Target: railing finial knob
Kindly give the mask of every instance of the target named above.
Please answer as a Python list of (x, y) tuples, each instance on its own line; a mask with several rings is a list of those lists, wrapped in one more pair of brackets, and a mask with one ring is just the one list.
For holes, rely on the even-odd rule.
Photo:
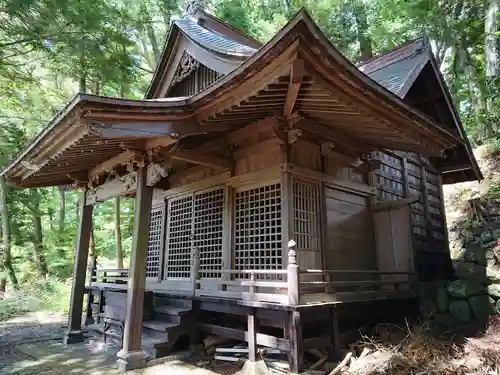
[(297, 260), (296, 243), (293, 239), (290, 239), (288, 243), (288, 263), (291, 264), (297, 264)]

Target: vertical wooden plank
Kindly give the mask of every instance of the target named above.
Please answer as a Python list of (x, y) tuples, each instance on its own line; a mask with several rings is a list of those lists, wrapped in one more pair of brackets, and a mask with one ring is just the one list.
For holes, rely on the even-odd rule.
[(258, 331), (258, 321), (256, 315), (256, 309), (251, 307), (251, 313), (248, 315), (247, 320), (248, 342), (249, 357), (248, 359), (253, 362), (257, 361), (257, 342), (256, 338)]
[[(233, 219), (233, 188), (227, 183), (224, 189), (224, 205), (223, 222), (223, 226), (222, 267), (223, 270), (230, 270), (232, 267), (232, 261), (233, 253), (232, 255), (233, 243), (233, 229), (232, 225)], [(223, 280), (229, 280), (231, 275), (225, 272), (221, 275)]]
[(426, 165), (423, 159), (420, 158), (422, 163), (421, 168), (421, 186), (422, 200), (424, 208), (424, 214), (426, 223), (425, 224), (426, 228), (427, 246), (432, 246), (432, 239), (431, 220), (430, 213), (428, 196), (427, 177), (427, 172)]
[(68, 324), (68, 329), (64, 338), (64, 343), (69, 344), (83, 341), (82, 328), (82, 314), (83, 298), (85, 291), (85, 282), (87, 271), (87, 267), (90, 239), (92, 227), (92, 221), (93, 205), (86, 205), (86, 192), (82, 192), (79, 205), (80, 217), (76, 246), (73, 276)]
[(402, 157), (401, 161), (402, 167), (403, 181), (403, 185), (404, 197), (409, 197), (409, 188), (408, 169), (407, 161), (406, 157)]
[(146, 185), (146, 167), (138, 169), (137, 180), (136, 205), (134, 220), (133, 240), (130, 263), (127, 291), (126, 319), (123, 334), (123, 344), (122, 348), (118, 354), (117, 366), (120, 371), (127, 371), (138, 368), (144, 367), (145, 363), (144, 353), (141, 349), (141, 335), (143, 316), (145, 284), (145, 270), (147, 254), (148, 237), (148, 233), (152, 201), (152, 188)]
[(301, 314), (299, 310), (289, 311), (288, 333), (289, 343), (290, 348), (289, 357), (289, 371), (294, 374), (299, 374), (304, 371), (303, 348), (303, 338), (302, 329)]
[(319, 208), (319, 219), (320, 241), (321, 263), (321, 269), (323, 270), (327, 269), (326, 257), (327, 241), (326, 233), (327, 229), (327, 214), (326, 201), (325, 186), (323, 182), (321, 182), (319, 188), (319, 202), (318, 200)]
[(160, 282), (165, 276), (165, 271), (166, 249), (166, 235), (167, 231), (168, 211), (168, 206), (167, 201), (164, 197), (163, 202), (163, 218), (162, 227), (161, 240), (160, 251), (159, 270), (158, 281)]
[(293, 176), (288, 172), (281, 172), (281, 228), (282, 236), (281, 240), (282, 244), (282, 250), (283, 266), (288, 265), (288, 241), (293, 238), (294, 234), (293, 211)]

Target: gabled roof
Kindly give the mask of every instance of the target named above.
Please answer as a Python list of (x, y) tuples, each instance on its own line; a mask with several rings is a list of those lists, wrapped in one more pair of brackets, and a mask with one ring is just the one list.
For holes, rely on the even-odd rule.
[(125, 142), (129, 148), (148, 152), (177, 139), (232, 131), (251, 123), (273, 116), (284, 116), (296, 112), (307, 121), (336, 132), (338, 139), (342, 138), (354, 145), (360, 153), (386, 148), (417, 152), (438, 156), (444, 150), (460, 143), (460, 137), (417, 110), (364, 74), (347, 60), (325, 37), (306, 11), (302, 10), (279, 32), (267, 43), (233, 70), (204, 90), (191, 97), (135, 101), (82, 95), (77, 97), (2, 174), (22, 187), (47, 186), (69, 184), (83, 174), (95, 176), (92, 172), (98, 164), (127, 155), (120, 145)]
[(257, 49), (245, 45), (237, 42), (221, 34), (215, 32), (199, 25), (198, 20), (188, 16), (181, 19), (174, 21), (174, 25), (180, 28), (183, 33), (194, 41), (208, 49), (220, 54), (237, 56), (248, 57), (254, 54)]
[(395, 94), (402, 98), (406, 95), (407, 91), (422, 68), (430, 58), (426, 52), (427, 47), (423, 38), (421, 38), (405, 44), (387, 53), (380, 55), (365, 62), (358, 67), (361, 71)]
[[(445, 175), (443, 179), (444, 183), (452, 183), (477, 180), (481, 180), (483, 177), (473, 153), (468, 139), (448, 88), (440, 71), (429, 43), (425, 36), (398, 47), (393, 50), (375, 57), (363, 63), (358, 68), (363, 72), (383, 86), (406, 101), (407, 96), (419, 77), (423, 76), (424, 68), (432, 73), (439, 86), (440, 93), (431, 93), (435, 99), (441, 99), (454, 122), (448, 127), (465, 141), (449, 151), (445, 156), (447, 160), (442, 164), (441, 169)], [(430, 79), (426, 75), (424, 79)]]
[[(180, 41), (180, 37), (183, 36), (194, 43), (203, 50), (209, 51), (214, 54), (216, 58), (224, 61), (231, 66), (229, 71), (235, 69), (243, 61), (247, 58), (252, 55), (261, 47), (261, 43), (242, 33), (205, 12), (202, 8), (197, 8), (192, 15), (185, 15), (182, 19), (176, 20), (172, 23), (168, 37), (151, 81), (145, 96), (145, 100), (157, 97), (162, 94), (162, 89), (168, 69), (176, 69), (174, 65), (175, 51), (179, 47)], [(228, 70), (221, 71), (215, 66), (209, 66), (211, 69), (223, 74), (228, 73)]]

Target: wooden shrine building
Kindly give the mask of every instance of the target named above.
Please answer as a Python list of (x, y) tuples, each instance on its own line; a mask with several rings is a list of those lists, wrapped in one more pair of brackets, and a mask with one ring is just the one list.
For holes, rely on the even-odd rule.
[[(426, 39), (421, 38), (355, 67), (334, 48), (303, 9), (264, 46), (198, 8), (173, 23), (163, 54), (144, 100), (131, 100), (78, 94), (12, 164), (2, 172), (13, 185), (23, 188), (71, 184), (82, 189), (80, 216), (67, 343), (81, 339), (83, 295), (90, 293), (89, 320), (122, 327), (122, 345), (117, 364), (123, 370), (144, 366), (146, 358), (165, 355), (180, 337), (209, 333), (249, 342), (249, 360), (255, 361), (257, 345), (287, 350), (292, 374), (303, 371), (303, 350), (321, 346), (334, 351), (339, 345), (339, 328), (361, 315), (375, 315), (387, 306), (415, 301), (417, 283), (448, 278), (452, 274), (441, 185), (482, 178), (456, 110)], [(136, 196), (132, 254), (128, 270), (95, 269), (91, 280), (86, 280), (93, 205), (118, 195)]]

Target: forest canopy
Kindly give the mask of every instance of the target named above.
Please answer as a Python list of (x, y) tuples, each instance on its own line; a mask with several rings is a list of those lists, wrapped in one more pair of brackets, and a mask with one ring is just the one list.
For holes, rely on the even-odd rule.
[[(185, 1), (165, 0), (0, 0), (0, 167), (5, 167), (77, 92), (138, 99), (143, 97), (161, 54), (172, 21), (184, 15)], [(499, 0), (208, 0), (199, 5), (225, 22), (264, 43), (281, 28), (300, 8), (305, 7), (333, 45), (355, 64), (423, 35), (429, 39), (439, 65), (448, 84), (469, 136), (474, 145), (496, 141), (500, 134), (499, 71)], [(14, 190), (0, 180), (1, 233), (0, 256), (0, 292), (4, 291), (7, 283), (14, 288), (48, 277), (63, 279), (71, 275), (78, 211), (78, 193), (62, 187)], [(121, 268), (129, 253), (134, 206), (132, 201), (116, 199), (99, 205), (95, 210), (91, 249), (93, 253)]]

